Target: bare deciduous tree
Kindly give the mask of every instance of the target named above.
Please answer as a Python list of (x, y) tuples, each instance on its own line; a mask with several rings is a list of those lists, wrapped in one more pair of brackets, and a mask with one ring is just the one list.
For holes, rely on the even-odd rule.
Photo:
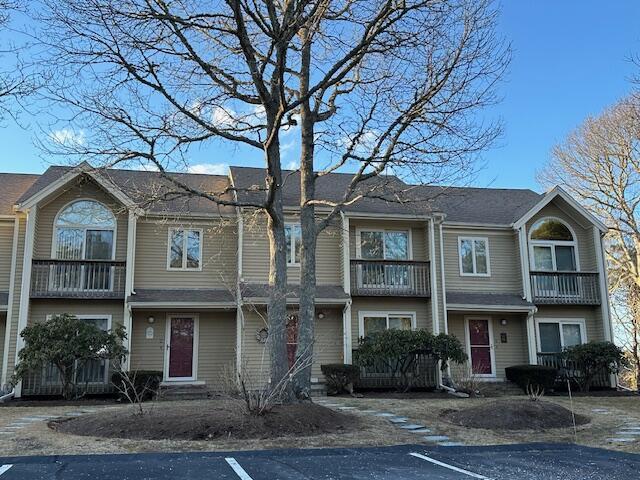
[(607, 256), (611, 292), (625, 302), (621, 315), (626, 317), (623, 327), (628, 332), (628, 347), (634, 359), (640, 358), (640, 303), (640, 223), (639, 209), (640, 201), (640, 98), (632, 95), (615, 104), (596, 117), (590, 117), (561, 144), (552, 149), (553, 158), (540, 174), (540, 181), (546, 185), (560, 184), (583, 202), (585, 206), (606, 223), (609, 228), (605, 244)]
[[(315, 288), (315, 247), (318, 235), (341, 211), (366, 197), (384, 197), (389, 201), (401, 201), (409, 197), (402, 182), (370, 181), (384, 173), (394, 173), (418, 183), (428, 183), (468, 173), (473, 156), (495, 138), (499, 127), (477, 116), (479, 108), (494, 101), (493, 88), (505, 69), (510, 52), (495, 33), (496, 15), (492, 0), (357, 0), (319, 1), (227, 0), (220, 2), (169, 0), (43, 0), (47, 7), (39, 13), (45, 29), (38, 34), (48, 48), (42, 62), (51, 81), (46, 96), (69, 107), (69, 117), (53, 119), (87, 135), (78, 141), (57, 142), (54, 152), (97, 160), (108, 167), (137, 161), (157, 169), (170, 180), (177, 194), (198, 196), (220, 204), (261, 209), (267, 213), (270, 254), (270, 293), (269, 316), (272, 378), (281, 378), (288, 371), (285, 344), (286, 249), (282, 191), (283, 183), (291, 180), (281, 167), (281, 143), (284, 135), (297, 135), (300, 147), (300, 172), (302, 247), (299, 355), (313, 355)], [(267, 168), (264, 183), (249, 190), (257, 200), (242, 200), (242, 192), (233, 186), (218, 193), (189, 187), (166, 171), (188, 169), (189, 148), (215, 141), (230, 142), (261, 151)], [(351, 183), (336, 199), (317, 198), (316, 181), (327, 174), (346, 169), (355, 172)], [(300, 397), (309, 395), (310, 367), (297, 374), (296, 389)]]

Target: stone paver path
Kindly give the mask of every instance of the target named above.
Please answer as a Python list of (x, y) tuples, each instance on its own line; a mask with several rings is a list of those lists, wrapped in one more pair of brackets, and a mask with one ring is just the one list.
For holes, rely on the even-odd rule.
[[(622, 416), (620, 419), (623, 423), (618, 430), (612, 433), (613, 436), (607, 439), (607, 442), (612, 443), (630, 443), (640, 441), (640, 420), (629, 416)], [(595, 415), (609, 415), (615, 413), (604, 407), (598, 407), (591, 410)]]
[(427, 426), (415, 423), (410, 423), (408, 418), (389, 412), (381, 412), (369, 409), (361, 409), (357, 407), (343, 405), (335, 403), (335, 399), (331, 401), (321, 398), (317, 398), (313, 401), (325, 407), (336, 409), (343, 411), (354, 411), (363, 414), (387, 419), (392, 424), (397, 427), (410, 433), (421, 434), (423, 442), (433, 443), (439, 446), (451, 447), (456, 446), (462, 446), (465, 444), (454, 441), (449, 437), (444, 435), (438, 435)]
[[(90, 408), (92, 409), (86, 408), (88, 409), (83, 409), (55, 415), (37, 415), (25, 416), (14, 420), (10, 423), (4, 426), (0, 426), (0, 436), (13, 435), (18, 431), (23, 429), (37, 422), (47, 421), (59, 417), (78, 417), (87, 414), (96, 412), (100, 409)], [(103, 410), (117, 408), (119, 407), (102, 407)]]

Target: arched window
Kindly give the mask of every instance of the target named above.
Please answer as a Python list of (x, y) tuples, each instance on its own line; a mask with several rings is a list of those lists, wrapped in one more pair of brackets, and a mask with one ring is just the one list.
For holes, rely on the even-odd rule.
[(577, 271), (576, 250), (576, 243), (575, 236), (569, 226), (564, 222), (555, 218), (543, 218), (535, 223), (531, 228), (530, 233), (531, 255), (531, 269), (538, 271)]
[(102, 204), (93, 200), (77, 200), (64, 207), (59, 213), (55, 222), (55, 242), (54, 251), (56, 259), (71, 260), (109, 260), (114, 258), (114, 240), (116, 225), (116, 221), (112, 212)]

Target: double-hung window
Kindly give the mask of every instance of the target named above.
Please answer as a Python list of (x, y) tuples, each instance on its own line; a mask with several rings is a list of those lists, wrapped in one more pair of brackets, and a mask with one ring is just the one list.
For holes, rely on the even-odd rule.
[(170, 228), (169, 233), (168, 263), (167, 268), (170, 270), (201, 270), (202, 266), (202, 229)]
[(558, 353), (569, 347), (581, 344), (586, 342), (585, 322), (581, 319), (554, 320), (540, 319), (537, 322), (538, 327), (539, 349), (541, 353)]
[(301, 229), (300, 224), (285, 224), (285, 237), (286, 245), (287, 265), (299, 265), (301, 256), (301, 246), (302, 242), (301, 235)]
[(401, 330), (410, 330), (415, 328), (415, 314), (403, 312), (360, 312), (360, 336), (365, 337), (374, 333), (390, 329)]
[(484, 237), (458, 237), (458, 244), (459, 252), (460, 274), (463, 276), (490, 276), (490, 266), (488, 238)]

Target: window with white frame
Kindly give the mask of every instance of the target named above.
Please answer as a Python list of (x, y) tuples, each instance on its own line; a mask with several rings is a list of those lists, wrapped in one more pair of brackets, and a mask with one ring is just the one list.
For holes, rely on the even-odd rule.
[(459, 237), (458, 240), (460, 269), (460, 274), (464, 276), (490, 276), (490, 266), (488, 238), (484, 237)]
[(547, 319), (541, 320), (540, 318), (537, 322), (538, 329), (539, 349), (541, 353), (558, 353), (569, 347), (581, 344), (586, 342), (585, 322), (581, 319), (569, 319), (565, 320)]
[(384, 260), (406, 260), (410, 259), (410, 243), (409, 232), (405, 230), (360, 230), (359, 235), (360, 239), (359, 246), (359, 254), (361, 259)]
[(285, 235), (286, 247), (287, 263), (290, 265), (299, 265), (301, 256), (301, 246), (302, 242), (301, 235), (301, 229), (300, 224), (285, 224)]
[(549, 217), (541, 219), (534, 223), (530, 230), (531, 268), (537, 271), (577, 271), (576, 243), (575, 238), (570, 228), (566, 223), (559, 219)]
[(415, 313), (403, 312), (360, 312), (360, 336), (365, 337), (374, 333), (390, 329), (401, 330), (411, 330), (415, 328)]
[(169, 232), (168, 265), (168, 270), (200, 270), (202, 265), (202, 229), (194, 229), (172, 228)]

